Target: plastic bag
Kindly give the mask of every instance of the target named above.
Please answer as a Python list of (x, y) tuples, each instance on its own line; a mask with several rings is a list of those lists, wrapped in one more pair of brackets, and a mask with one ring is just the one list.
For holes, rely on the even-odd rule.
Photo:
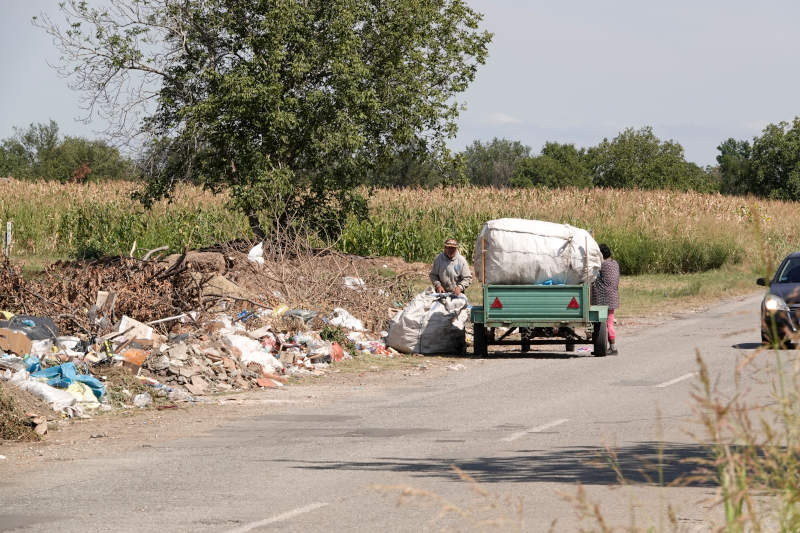
[(465, 329), (466, 322), (469, 317), (468, 302), (464, 295), (457, 296), (433, 293), (430, 289), (418, 295), (399, 313), (391, 320), (386, 340), (386, 345), (404, 353), (439, 354), (462, 354), (466, 348)]
[(37, 378), (48, 378), (47, 384), (54, 387), (62, 388), (66, 388), (74, 382), (79, 382), (87, 385), (98, 399), (102, 398), (105, 394), (105, 386), (96, 378), (89, 375), (79, 374), (74, 364), (70, 362), (58, 366), (52, 367), (32, 373), (30, 377)]
[(263, 242), (260, 243), (252, 247), (248, 253), (248, 260), (254, 263), (261, 264), (265, 263), (263, 256)]
[(328, 323), (332, 325), (355, 331), (364, 331), (365, 329), (362, 321), (356, 318), (343, 308), (335, 308), (333, 312), (334, 316)]
[(70, 416), (83, 416), (83, 411), (73, 396), (65, 390), (58, 389), (41, 382), (29, 378), (29, 373), (23, 370), (14, 374), (11, 378), (8, 383), (13, 386), (27, 391), (45, 401), (55, 411), (64, 413)]

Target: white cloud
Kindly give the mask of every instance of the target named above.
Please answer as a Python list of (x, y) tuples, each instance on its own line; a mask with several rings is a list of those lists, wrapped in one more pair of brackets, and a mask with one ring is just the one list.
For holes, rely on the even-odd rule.
[(510, 115), (500, 112), (495, 112), (488, 115), (488, 120), (489, 124), (499, 126), (507, 125), (512, 124), (522, 124), (522, 120)]

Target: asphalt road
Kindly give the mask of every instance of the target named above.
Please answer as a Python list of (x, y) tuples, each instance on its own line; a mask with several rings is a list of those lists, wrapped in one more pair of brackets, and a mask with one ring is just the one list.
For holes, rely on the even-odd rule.
[[(704, 455), (704, 450), (688, 432), (699, 431), (690, 394), (695, 383), (696, 349), (702, 354), (722, 390), (733, 391), (733, 366), (758, 346), (758, 296), (754, 295), (693, 314), (620, 330), (620, 356), (603, 358), (554, 352), (466, 361), (466, 369), (446, 373), (439, 379), (421, 378), (410, 385), (356, 388), (312, 409), (300, 402), (250, 418), (229, 421), (209, 433), (147, 445), (125, 453), (45, 464), (18, 472), (10, 464), (0, 465), (0, 531), (240, 531), (426, 531), (479, 529), (482, 520), (506, 520), (500, 530), (512, 530), (521, 519), (524, 531), (571, 531), (597, 522), (581, 521), (575, 497), (580, 483), (589, 502), (598, 503), (602, 520), (611, 525), (663, 526), (667, 506), (674, 507), (681, 529), (704, 532), (723, 516), (713, 502), (716, 487), (699, 481), (680, 487), (662, 487), (692, 470), (682, 459)], [(605, 447), (615, 450), (617, 466), (629, 483), (621, 488)], [(759, 393), (765, 386), (746, 373), (743, 385)], [(450, 465), (456, 465), (477, 482), (462, 480)]]

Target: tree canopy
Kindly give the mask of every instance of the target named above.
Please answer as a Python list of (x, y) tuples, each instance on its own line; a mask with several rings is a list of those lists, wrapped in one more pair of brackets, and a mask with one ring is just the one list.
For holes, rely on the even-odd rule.
[(482, 16), (461, 0), (260, 0), (245, 2), (225, 0), (109, 0), (106, 8), (95, 8), (80, 0), (70, 0), (61, 5), (68, 24), (64, 30), (46, 14), (38, 21), (56, 40), (64, 55), (63, 73), (88, 97), (89, 109), (117, 119), (117, 132), (132, 129), (148, 139), (148, 152), (152, 157), (144, 199), (153, 200), (170, 194), (180, 179), (190, 179), (214, 191), (230, 190), (233, 206), (246, 212), (257, 235), (263, 237), (264, 214), (284, 220), (297, 215), (325, 232), (334, 232), (344, 217), (363, 208), (364, 201), (355, 188), (391, 163), (404, 146), (423, 146), (428, 153), (448, 156), (445, 140), (454, 136), (460, 105), (455, 99), (473, 79), (479, 65), (485, 62), (490, 34), (477, 28)]
[(518, 187), (542, 186), (552, 188), (572, 186), (579, 187), (591, 187), (593, 183), (592, 176), (588, 164), (585, 150), (576, 148), (573, 144), (562, 144), (548, 141), (543, 148), (539, 156), (526, 158), (520, 161), (515, 169), (511, 184)]
[(696, 190), (707, 192), (713, 191), (716, 186), (710, 178), (698, 165), (685, 161), (683, 147), (673, 140), (661, 141), (649, 126), (637, 130), (627, 128), (611, 141), (605, 139), (597, 146), (589, 149), (588, 154), (596, 186), (619, 188), (665, 189)]
[(467, 180), (473, 185), (496, 186), (507, 186), (512, 178), (515, 168), (520, 161), (530, 156), (531, 148), (517, 141), (495, 138), (491, 141), (486, 143), (476, 140), (463, 151), (466, 176)]
[(721, 153), (717, 156), (724, 192), (735, 194), (751, 194), (762, 197), (786, 200), (800, 201), (800, 117), (796, 117), (792, 122), (782, 122), (767, 125), (760, 136), (754, 137), (752, 142), (729, 139), (720, 144), (717, 149)]
[(18, 179), (36, 179), (83, 182), (88, 180), (109, 179), (129, 179), (134, 177), (134, 164), (119, 153), (118, 149), (101, 140), (90, 140), (80, 137), (60, 137), (58, 124), (51, 119), (47, 124), (32, 124), (24, 129), (15, 129), (15, 135), (0, 141), (0, 176), (11, 176)]

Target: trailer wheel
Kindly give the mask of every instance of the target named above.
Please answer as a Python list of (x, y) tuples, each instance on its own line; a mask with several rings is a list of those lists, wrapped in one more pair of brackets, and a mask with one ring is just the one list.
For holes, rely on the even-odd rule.
[(475, 356), (488, 357), (488, 350), (486, 334), (486, 329), (484, 325), (475, 323), (473, 329), (473, 351)]
[(603, 357), (607, 355), (608, 351), (608, 345), (607, 326), (606, 322), (594, 323), (593, 339), (594, 347), (593, 355), (597, 357)]

